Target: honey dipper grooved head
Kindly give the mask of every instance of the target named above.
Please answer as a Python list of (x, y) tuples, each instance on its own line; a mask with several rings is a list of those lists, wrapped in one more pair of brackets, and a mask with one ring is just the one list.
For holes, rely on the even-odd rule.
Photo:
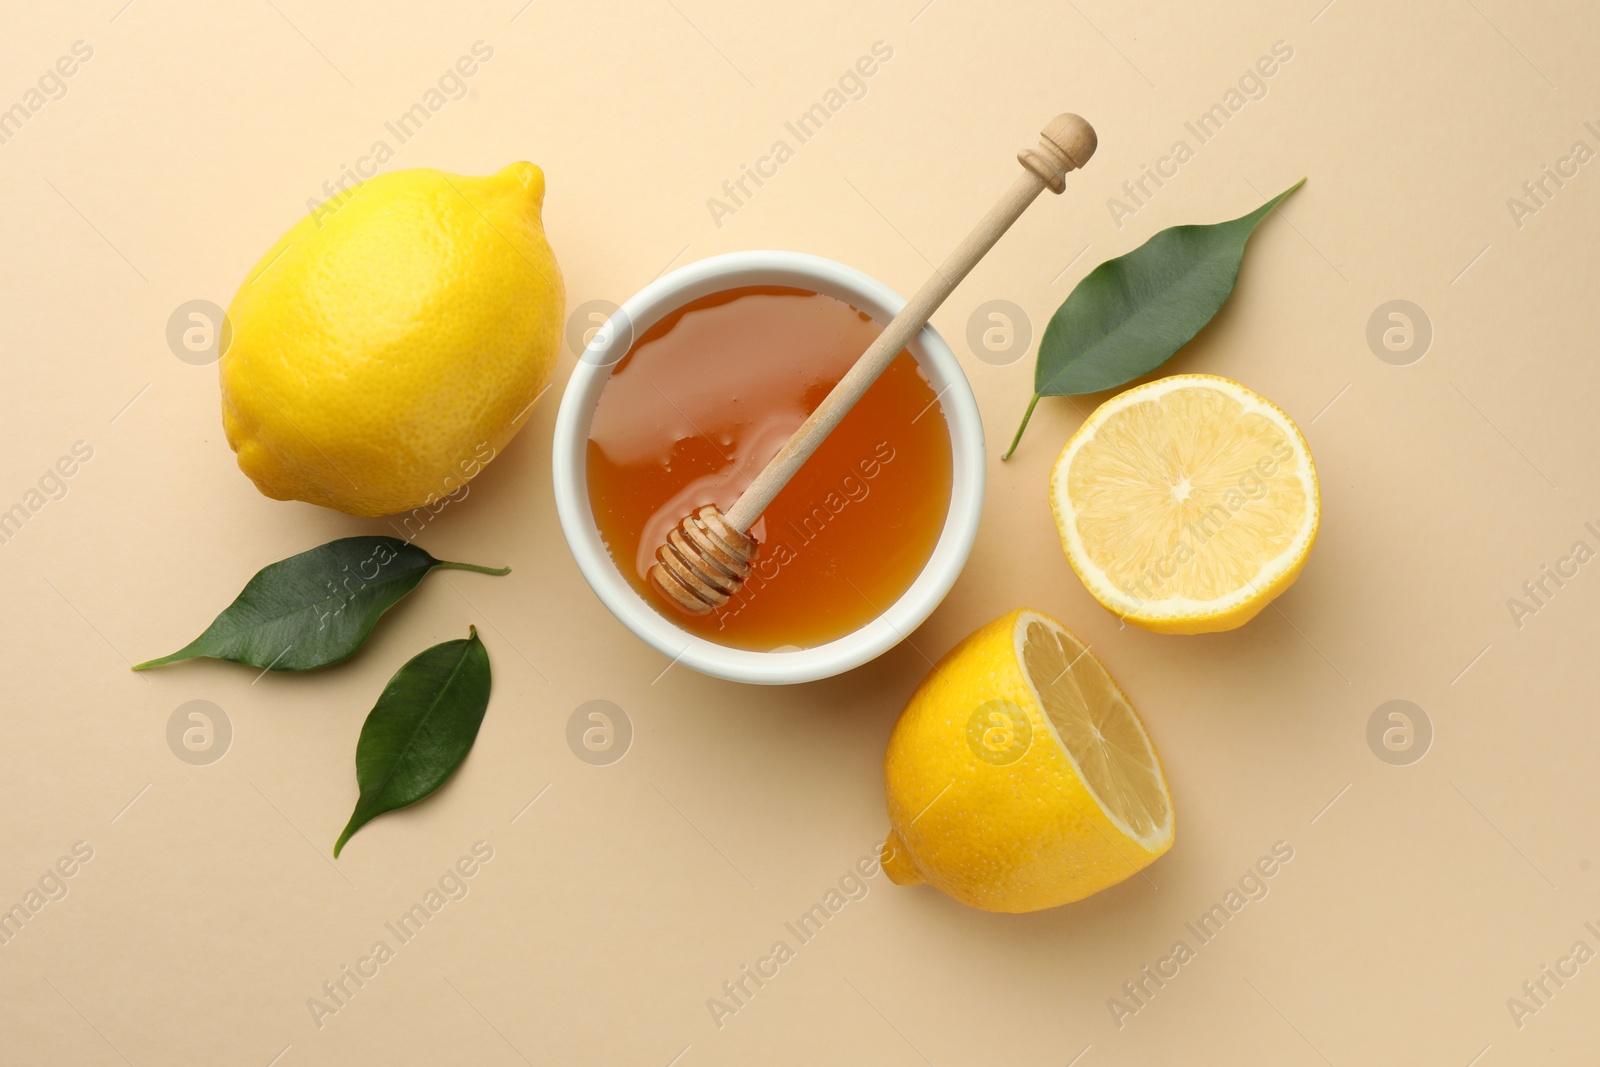
[(668, 534), (667, 542), (658, 549), (655, 564), (647, 571), (651, 584), (671, 602), (691, 614), (702, 615), (723, 604), (739, 589), (750, 573), (750, 564), (760, 550), (755, 539), (733, 527), (716, 505), (706, 505), (687, 517)]
[(1093, 155), (1097, 147), (1097, 136), (1091, 125), (1080, 116), (1070, 113), (1063, 113), (1050, 120), (1042, 130), (1038, 147), (1023, 149), (1018, 155), (1019, 162), (1036, 173), (1053, 192), (1060, 193), (1065, 188), (1064, 175), (1085, 165)]

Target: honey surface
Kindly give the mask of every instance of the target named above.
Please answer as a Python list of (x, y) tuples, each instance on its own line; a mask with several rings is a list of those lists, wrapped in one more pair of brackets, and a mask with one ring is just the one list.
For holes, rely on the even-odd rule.
[(587, 445), (588, 490), (599, 530), (619, 570), (657, 610), (685, 629), (730, 646), (756, 650), (815, 646), (847, 634), (879, 615), (909, 587), (931, 554), (946, 519), (951, 489), (951, 444), (937, 397), (912, 357), (903, 351), (789, 483), (751, 530), (761, 545), (752, 576), (738, 596), (706, 617), (691, 617), (669, 606), (647, 584), (645, 576), (665, 535), (696, 507), (714, 502), (725, 511), (879, 333), (881, 327), (867, 315), (832, 297), (795, 289), (750, 286), (701, 297), (649, 328), (618, 365), (599, 399)]

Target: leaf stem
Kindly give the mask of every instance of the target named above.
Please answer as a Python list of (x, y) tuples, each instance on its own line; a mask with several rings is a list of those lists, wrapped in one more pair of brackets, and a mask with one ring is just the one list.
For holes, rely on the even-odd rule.
[(1031, 418), (1035, 407), (1040, 398), (1040, 394), (1035, 393), (1031, 399), (1009, 448), (1001, 457), (1002, 461), (1008, 460), (1015, 451), (1022, 435)]
[(498, 576), (510, 573), (511, 568), (508, 566), (500, 568), (491, 568), (467, 563), (438, 560), (436, 566), (447, 569), (454, 569)]

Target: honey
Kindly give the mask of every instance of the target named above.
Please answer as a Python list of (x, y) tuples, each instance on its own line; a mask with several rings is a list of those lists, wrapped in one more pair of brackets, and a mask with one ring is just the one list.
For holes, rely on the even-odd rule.
[(843, 301), (807, 290), (765, 286), (730, 289), (692, 301), (644, 331), (619, 363), (599, 396), (587, 446), (588, 493), (598, 529), (619, 571), (655, 609), (685, 630), (729, 646), (759, 651), (812, 647), (851, 633), (879, 615), (906, 591), (930, 558), (945, 521), (951, 497), (952, 447), (938, 397), (910, 353), (902, 351), (749, 530), (761, 546), (750, 577), (735, 598), (705, 617), (688, 616), (669, 605), (647, 584), (646, 574), (668, 532), (695, 508), (713, 502), (726, 511), (879, 333), (877, 322)]

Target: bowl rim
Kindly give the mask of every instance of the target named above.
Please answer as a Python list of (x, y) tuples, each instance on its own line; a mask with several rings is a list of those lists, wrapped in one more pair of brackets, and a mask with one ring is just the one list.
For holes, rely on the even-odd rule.
[(673, 661), (715, 678), (754, 684), (795, 684), (831, 677), (863, 665), (901, 642), (932, 613), (955, 583), (972, 549), (983, 508), (986, 452), (982, 422), (974, 394), (954, 352), (930, 323), (907, 346), (935, 387), (952, 443), (952, 477), (950, 502), (943, 529), (925, 566), (905, 592), (867, 625), (821, 645), (793, 651), (761, 652), (729, 647), (681, 629), (647, 603), (622, 574), (603, 543), (589, 501), (586, 469), (588, 432), (601, 390), (636, 335), (684, 304), (710, 293), (745, 286), (783, 284), (841, 298), (885, 325), (906, 302), (885, 284), (846, 264), (809, 254), (774, 249), (719, 254), (684, 266), (649, 283), (621, 305), (584, 350), (564, 388), (555, 426), (552, 454), (553, 481), (559, 522), (582, 575), (606, 607), (634, 634)]

